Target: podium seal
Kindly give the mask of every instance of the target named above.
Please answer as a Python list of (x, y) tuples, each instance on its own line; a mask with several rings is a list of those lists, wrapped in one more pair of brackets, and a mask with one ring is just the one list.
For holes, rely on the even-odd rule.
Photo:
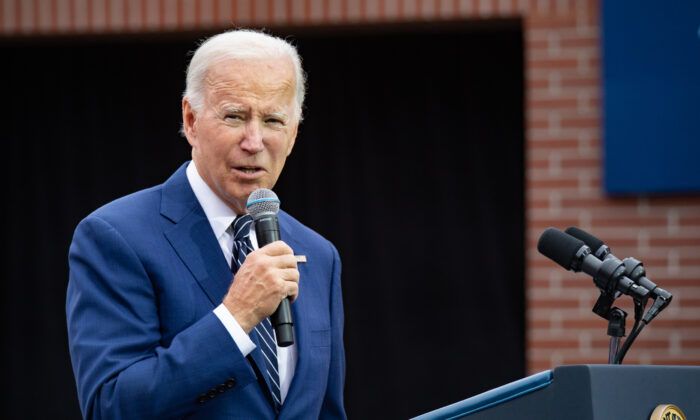
[(687, 420), (687, 419), (681, 410), (677, 406), (670, 404), (662, 404), (657, 406), (651, 415), (650, 420)]

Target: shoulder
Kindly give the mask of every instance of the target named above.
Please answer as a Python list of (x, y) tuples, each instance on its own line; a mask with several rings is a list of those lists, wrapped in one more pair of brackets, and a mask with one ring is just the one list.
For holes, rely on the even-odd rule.
[(129, 227), (138, 229), (150, 225), (160, 225), (164, 219), (161, 215), (174, 221), (182, 217), (195, 208), (196, 200), (186, 176), (186, 168), (189, 162), (184, 162), (164, 183), (126, 195), (102, 206), (86, 217), (83, 221), (100, 220), (115, 227)]
[(160, 215), (160, 209), (162, 185), (157, 186), (146, 189), (124, 196), (106, 204), (95, 210), (84, 219), (83, 222), (94, 219), (98, 219), (112, 226), (132, 225), (143, 223), (147, 223), (154, 217)]
[(125, 246), (132, 249), (136, 252), (148, 252), (149, 247), (153, 247), (163, 236), (164, 232), (172, 223), (162, 216), (160, 211), (163, 186), (159, 185), (124, 196), (106, 204), (97, 209), (84, 218), (75, 229), (72, 242), (77, 243), (87, 241), (108, 249)]

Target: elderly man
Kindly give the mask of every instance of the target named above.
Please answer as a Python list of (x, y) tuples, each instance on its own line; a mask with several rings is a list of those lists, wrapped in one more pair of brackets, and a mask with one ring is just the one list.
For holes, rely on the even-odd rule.
[[(77, 226), (69, 254), (70, 274), (66, 305), (70, 350), (83, 415), (87, 418), (145, 419), (168, 418), (234, 419), (301, 418), (346, 418), (342, 399), (345, 371), (343, 340), (343, 314), (338, 253), (332, 244), (285, 213), (278, 213), (282, 240), (258, 248), (245, 207), (249, 194), (259, 188), (273, 188), (294, 145), (304, 97), (304, 76), (296, 49), (281, 39), (254, 31), (233, 31), (214, 36), (202, 44), (195, 53), (188, 69), (186, 91), (182, 102), (183, 132), (192, 148), (192, 161), (183, 165), (164, 184), (123, 197), (93, 212)], [(277, 346), (268, 318), (286, 296), (292, 301), (295, 343), (288, 347)], [(294, 254), (306, 256), (308, 262), (298, 264)]]

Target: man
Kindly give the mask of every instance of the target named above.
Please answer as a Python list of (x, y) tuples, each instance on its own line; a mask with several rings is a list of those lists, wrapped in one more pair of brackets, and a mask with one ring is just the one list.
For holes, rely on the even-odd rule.
[[(183, 131), (192, 148), (192, 161), (182, 166), (163, 184), (119, 199), (93, 212), (78, 225), (69, 251), (70, 275), (66, 306), (70, 349), (82, 413), (87, 418), (147, 419), (166, 418), (237, 419), (296, 418), (345, 418), (342, 395), (344, 382), (343, 318), (339, 257), (333, 245), (282, 211), (278, 214), (282, 240), (257, 248), (255, 235), (245, 218), (247, 197), (256, 189), (273, 187), (294, 144), (301, 113), (304, 91), (304, 76), (296, 50), (285, 41), (254, 31), (233, 31), (213, 36), (197, 49), (188, 68), (186, 91), (182, 101)], [(276, 346), (267, 318), (287, 296), (293, 303), (295, 345), (283, 347)], [(298, 264), (295, 255), (304, 255), (308, 262)]]

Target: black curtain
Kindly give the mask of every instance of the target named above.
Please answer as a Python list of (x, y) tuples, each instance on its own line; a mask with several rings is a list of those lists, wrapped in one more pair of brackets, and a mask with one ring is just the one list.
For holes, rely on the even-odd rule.
[[(523, 50), (519, 21), (489, 23), (333, 30), (318, 32), (283, 31), (297, 41), (309, 78), (309, 93), (296, 147), (276, 188), (284, 209), (337, 244), (343, 262), (347, 366), (346, 407), (351, 418), (408, 418), (524, 376)], [(2, 259), (10, 274), (3, 284), (2, 305), (7, 328), (2, 357), (9, 364), (5, 410), (9, 418), (79, 417), (67, 346), (64, 309), (68, 247), (75, 224), (93, 209), (117, 197), (164, 181), (189, 155), (188, 143), (178, 135), (185, 66), (198, 36), (180, 38), (37, 40), (2, 46), (4, 80), (10, 92), (1, 109), (10, 152), (2, 171), (11, 186), (3, 208), (7, 249)]]

